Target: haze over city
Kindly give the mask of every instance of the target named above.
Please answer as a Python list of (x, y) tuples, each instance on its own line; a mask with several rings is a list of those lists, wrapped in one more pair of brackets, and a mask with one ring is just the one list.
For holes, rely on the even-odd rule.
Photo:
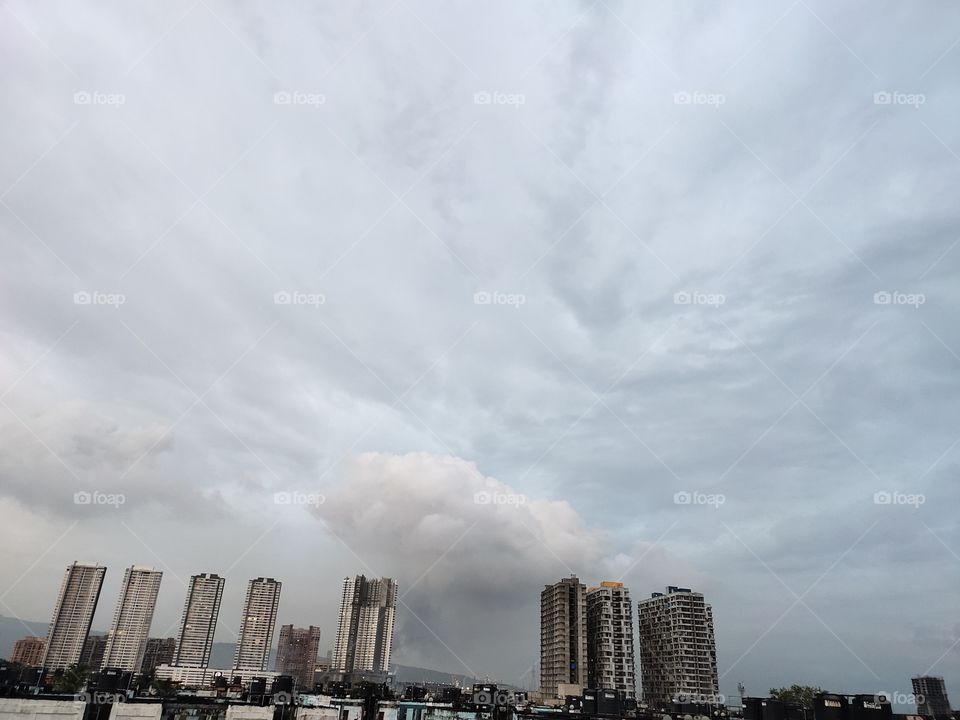
[(226, 578), (216, 641), (234, 642), (248, 580), (263, 576), (283, 581), (277, 623), (321, 627), (320, 652), (334, 646), (342, 579), (360, 574), (397, 581), (394, 662), (536, 688), (540, 649), (540, 592), (563, 577), (625, 583), (635, 603), (672, 585), (701, 591), (713, 607), (720, 691), (729, 696), (797, 683), (862, 691), (908, 691), (914, 675), (960, 676), (960, 525), (960, 429), (960, 247), (956, 186), (960, 178), (960, 7), (955, 3), (697, 2), (397, 3), (8, 2), (0, 9), (3, 99), (0, 184), (0, 615), (27, 622), (49, 622), (65, 567), (76, 560), (108, 566), (93, 628), (107, 630), (125, 567), (147, 564), (163, 572), (150, 636), (175, 634), (191, 574), (216, 573)]

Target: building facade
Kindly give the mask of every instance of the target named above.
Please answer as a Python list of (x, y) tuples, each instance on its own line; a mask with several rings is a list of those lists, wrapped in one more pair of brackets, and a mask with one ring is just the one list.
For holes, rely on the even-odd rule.
[(160, 665), (168, 665), (172, 663), (176, 648), (177, 643), (176, 638), (171, 637), (169, 638), (148, 638), (142, 662), (140, 668), (140, 672), (144, 673), (148, 673), (154, 670)]
[(307, 692), (312, 691), (314, 684), (314, 675), (316, 670), (321, 632), (319, 627), (311, 626), (307, 628), (296, 628), (292, 625), (282, 625), (279, 635), (276, 669), (281, 675), (290, 675), (295, 679), (297, 687)]
[(106, 646), (107, 639), (106, 635), (89, 635), (83, 646), (79, 663), (80, 664), (90, 669), (97, 669), (101, 667)]
[(588, 682), (589, 688), (618, 690), (624, 692), (627, 698), (636, 698), (636, 676), (633, 631), (633, 613), (629, 589), (619, 582), (602, 582), (600, 586), (588, 589), (586, 595)]
[(33, 636), (27, 636), (15, 642), (11, 658), (11, 661), (27, 667), (40, 667), (43, 659), (44, 651), (46, 642), (44, 638)]
[(397, 583), (390, 578), (368, 579), (362, 575), (344, 579), (339, 615), (338, 629), (333, 656), (333, 670), (342, 673), (388, 673), (390, 664), (397, 595)]
[(652, 709), (666, 708), (678, 696), (693, 698), (692, 702), (711, 702), (718, 696), (718, 680), (712, 608), (706, 603), (703, 594), (670, 585), (665, 593), (654, 593), (651, 598), (638, 602), (639, 646), (643, 699)]
[(202, 574), (192, 576), (185, 601), (176, 648), (172, 664), (182, 667), (204, 668), (208, 666), (212, 649), (225, 580), (216, 574)]
[(132, 566), (126, 569), (106, 645), (101, 668), (116, 668), (130, 672), (138, 672), (143, 660), (162, 576), (162, 572), (149, 567), (139, 566)]
[(107, 568), (95, 564), (75, 562), (66, 569), (48, 632), (42, 665), (51, 670), (62, 669), (79, 662), (83, 647), (88, 635), (99, 598), (105, 574)]
[(952, 713), (943, 677), (921, 676), (912, 678), (913, 693), (917, 698), (917, 714), (927, 718), (949, 718)]
[(560, 684), (571, 684), (582, 688), (586, 686), (588, 665), (587, 655), (586, 587), (575, 575), (548, 586), (541, 592), (541, 605), (540, 626), (541, 633), (540, 672), (541, 691), (545, 697), (557, 697)]
[(260, 577), (249, 581), (235, 650), (234, 670), (266, 671), (268, 663), (277, 616), (282, 583), (272, 578)]

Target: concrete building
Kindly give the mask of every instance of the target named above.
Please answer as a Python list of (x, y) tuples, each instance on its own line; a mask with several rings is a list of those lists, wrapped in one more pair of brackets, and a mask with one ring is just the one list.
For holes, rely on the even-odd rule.
[(172, 663), (177, 644), (176, 638), (171, 637), (169, 638), (149, 638), (147, 642), (142, 662), (140, 668), (140, 672), (145, 673), (153, 671), (157, 666)]
[(276, 622), (282, 583), (272, 578), (260, 577), (249, 581), (236, 646), (233, 666), (235, 670), (266, 671)]
[(333, 670), (342, 673), (388, 673), (390, 664), (397, 594), (397, 583), (389, 578), (367, 579), (362, 575), (344, 579), (339, 615), (338, 630), (333, 655)]
[(639, 646), (643, 699), (652, 709), (666, 708), (677, 695), (695, 698), (692, 702), (709, 702), (718, 695), (718, 680), (712, 608), (705, 601), (703, 595), (686, 588), (670, 586), (665, 593), (654, 593), (651, 598), (639, 602)]
[(101, 667), (106, 646), (107, 639), (106, 635), (89, 635), (83, 646), (80, 659), (79, 664), (91, 669), (98, 669)]
[(586, 594), (588, 684), (590, 688), (622, 691), (629, 698), (636, 698), (636, 677), (633, 632), (633, 613), (629, 589), (620, 582), (602, 582), (599, 587), (589, 588)]
[(46, 641), (43, 637), (27, 636), (15, 642), (11, 658), (11, 661), (27, 667), (40, 667), (43, 659), (44, 650)]
[(49, 628), (42, 665), (51, 670), (61, 669), (79, 662), (83, 647), (88, 635), (99, 598), (105, 574), (107, 568), (91, 563), (74, 563), (67, 567)]
[(314, 675), (316, 670), (321, 632), (319, 627), (296, 628), (291, 624), (281, 626), (279, 637), (276, 669), (280, 674), (292, 676), (295, 680), (297, 687), (306, 693), (314, 689)]
[(949, 718), (952, 713), (943, 677), (920, 676), (912, 678), (913, 693), (917, 698), (917, 714), (927, 718)]
[(176, 666), (202, 668), (208, 666), (212, 650), (225, 579), (215, 574), (201, 574), (192, 576), (185, 601), (176, 648), (172, 663)]
[(144, 566), (130, 566), (125, 572), (107, 641), (101, 668), (116, 668), (130, 672), (139, 672), (145, 651), (163, 572)]
[(540, 677), (541, 691), (546, 698), (558, 697), (559, 686), (563, 684), (576, 686), (582, 688), (586, 686), (588, 665), (587, 655), (586, 587), (575, 575), (548, 586), (541, 592), (541, 615), (540, 620), (541, 642)]

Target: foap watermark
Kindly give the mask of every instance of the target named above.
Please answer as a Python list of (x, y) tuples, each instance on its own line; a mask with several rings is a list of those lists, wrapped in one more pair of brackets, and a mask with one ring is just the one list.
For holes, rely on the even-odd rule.
[(518, 507), (526, 503), (526, 497), (522, 494), (483, 490), (474, 494), (473, 499), (475, 504), (480, 505), (502, 505)]
[(475, 105), (500, 105), (511, 106), (517, 108), (525, 104), (525, 95), (520, 93), (510, 93), (499, 91), (490, 91), (482, 90), (474, 93), (473, 100)]
[(700, 291), (680, 291), (673, 294), (673, 302), (677, 305), (697, 305), (718, 308), (726, 302), (725, 295), (718, 293), (708, 293)]
[(917, 308), (926, 303), (926, 298), (924, 294), (920, 293), (909, 293), (898, 291), (878, 291), (874, 293), (873, 300), (874, 304), (879, 305), (888, 305), (909, 306)]
[(705, 493), (697, 491), (679, 491), (673, 495), (674, 504), (679, 505), (696, 505), (711, 506), (718, 509), (725, 503), (725, 495), (717, 493)]
[(316, 109), (322, 105), (326, 104), (326, 95), (319, 93), (314, 93), (296, 90), (292, 91), (279, 91), (273, 94), (273, 101), (275, 105), (294, 106), (303, 106), (312, 107)]
[(112, 506), (118, 508), (125, 503), (126, 499), (124, 494), (118, 493), (107, 493), (99, 491), (89, 491), (84, 490), (74, 493), (73, 498), (74, 505), (101, 505)]
[(319, 493), (310, 493), (298, 491), (286, 491), (274, 493), (274, 503), (278, 505), (296, 505), (317, 507), (325, 503), (326, 499), (324, 495)]
[(695, 704), (722, 705), (726, 705), (726, 696), (722, 694), (686, 693), (677, 693), (672, 698), (673, 702), (679, 704)]
[(924, 94), (918, 93), (906, 93), (898, 91), (879, 91), (874, 93), (873, 100), (875, 105), (900, 105), (911, 106), (917, 109), (926, 102), (926, 98)]
[(124, 94), (120, 93), (111, 93), (99, 91), (78, 91), (73, 94), (73, 102), (77, 105), (89, 105), (108, 106), (118, 108), (126, 103), (126, 98)]
[(673, 100), (675, 105), (691, 105), (708, 106), (718, 108), (726, 102), (725, 94), (719, 93), (712, 93), (697, 90), (693, 91), (678, 91), (673, 94)]
[(475, 305), (505, 305), (517, 308), (526, 303), (526, 296), (518, 293), (506, 293), (498, 291), (479, 291), (473, 294), (473, 300)]
[(77, 305), (94, 305), (111, 306), (117, 308), (126, 303), (126, 298), (124, 294), (118, 293), (109, 293), (98, 291), (78, 291), (73, 294), (73, 302)]
[(891, 491), (884, 490), (874, 493), (873, 498), (874, 505), (887, 505), (910, 506), (916, 509), (925, 504), (926, 500), (925, 495), (918, 493), (905, 493), (897, 490)]
[(877, 705), (889, 704), (898, 705), (922, 705), (925, 701), (925, 696), (921, 694), (910, 693), (906, 693), (898, 691), (891, 692), (887, 691), (881, 691), (873, 694), (873, 702)]
[(299, 291), (292, 291), (282, 290), (274, 293), (274, 304), (279, 305), (302, 305), (311, 306), (317, 308), (326, 303), (326, 298), (324, 294), (318, 293), (311, 293)]
[(113, 693), (102, 691), (87, 691), (74, 696), (75, 700), (88, 704), (99, 705), (107, 705), (112, 704), (123, 703), (127, 700), (126, 695), (119, 693)]

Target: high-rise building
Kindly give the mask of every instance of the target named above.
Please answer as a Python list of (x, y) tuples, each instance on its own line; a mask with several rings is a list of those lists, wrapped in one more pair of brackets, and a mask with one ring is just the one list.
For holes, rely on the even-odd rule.
[(623, 691), (628, 698), (636, 698), (636, 678), (633, 633), (633, 619), (632, 604), (629, 591), (621, 582), (602, 582), (599, 587), (589, 588), (586, 594), (588, 679), (589, 688), (618, 690)]
[(80, 658), (79, 664), (89, 669), (99, 669), (102, 664), (104, 653), (106, 649), (107, 639), (107, 635), (89, 635), (87, 639), (84, 643)]
[(234, 669), (266, 671), (276, 622), (282, 583), (272, 578), (260, 577), (249, 581), (235, 650)]
[(177, 644), (176, 638), (171, 637), (169, 638), (148, 638), (140, 668), (140, 673), (148, 673), (154, 670), (158, 665), (168, 665), (172, 664)]
[(912, 678), (913, 693), (917, 698), (917, 714), (927, 718), (950, 718), (952, 713), (943, 677), (921, 676)]
[(107, 641), (101, 668), (116, 668), (130, 672), (139, 672), (145, 651), (163, 572), (147, 567), (134, 565), (126, 569)]
[(45, 639), (41, 637), (31, 636), (27, 636), (15, 642), (11, 658), (11, 661), (27, 667), (39, 667), (43, 659), (43, 655), (45, 646)]
[(314, 675), (316, 668), (321, 632), (319, 627), (296, 628), (291, 624), (281, 626), (279, 637), (276, 669), (280, 674), (293, 676), (298, 687), (310, 692), (314, 686)]
[(558, 697), (559, 684), (567, 684), (586, 687), (588, 666), (587, 659), (586, 587), (575, 575), (548, 586), (541, 593), (540, 635), (540, 678), (541, 690), (546, 697)]
[(639, 602), (639, 648), (643, 698), (653, 710), (667, 707), (677, 695), (697, 699), (692, 702), (710, 702), (718, 695), (718, 680), (712, 608), (705, 602), (703, 594), (670, 585), (665, 593), (653, 593), (652, 597)]
[(397, 583), (390, 578), (368, 579), (361, 574), (353, 578), (344, 578), (337, 634), (333, 657), (333, 670), (343, 673), (385, 673), (389, 671), (397, 594)]
[(213, 644), (225, 579), (215, 574), (192, 575), (185, 602), (176, 649), (172, 664), (182, 667), (203, 668), (208, 666)]
[(84, 644), (87, 638), (104, 579), (106, 568), (95, 564), (74, 562), (67, 569), (61, 585), (58, 598), (49, 628), (44, 654), (43, 666), (50, 670), (62, 669), (79, 662)]

